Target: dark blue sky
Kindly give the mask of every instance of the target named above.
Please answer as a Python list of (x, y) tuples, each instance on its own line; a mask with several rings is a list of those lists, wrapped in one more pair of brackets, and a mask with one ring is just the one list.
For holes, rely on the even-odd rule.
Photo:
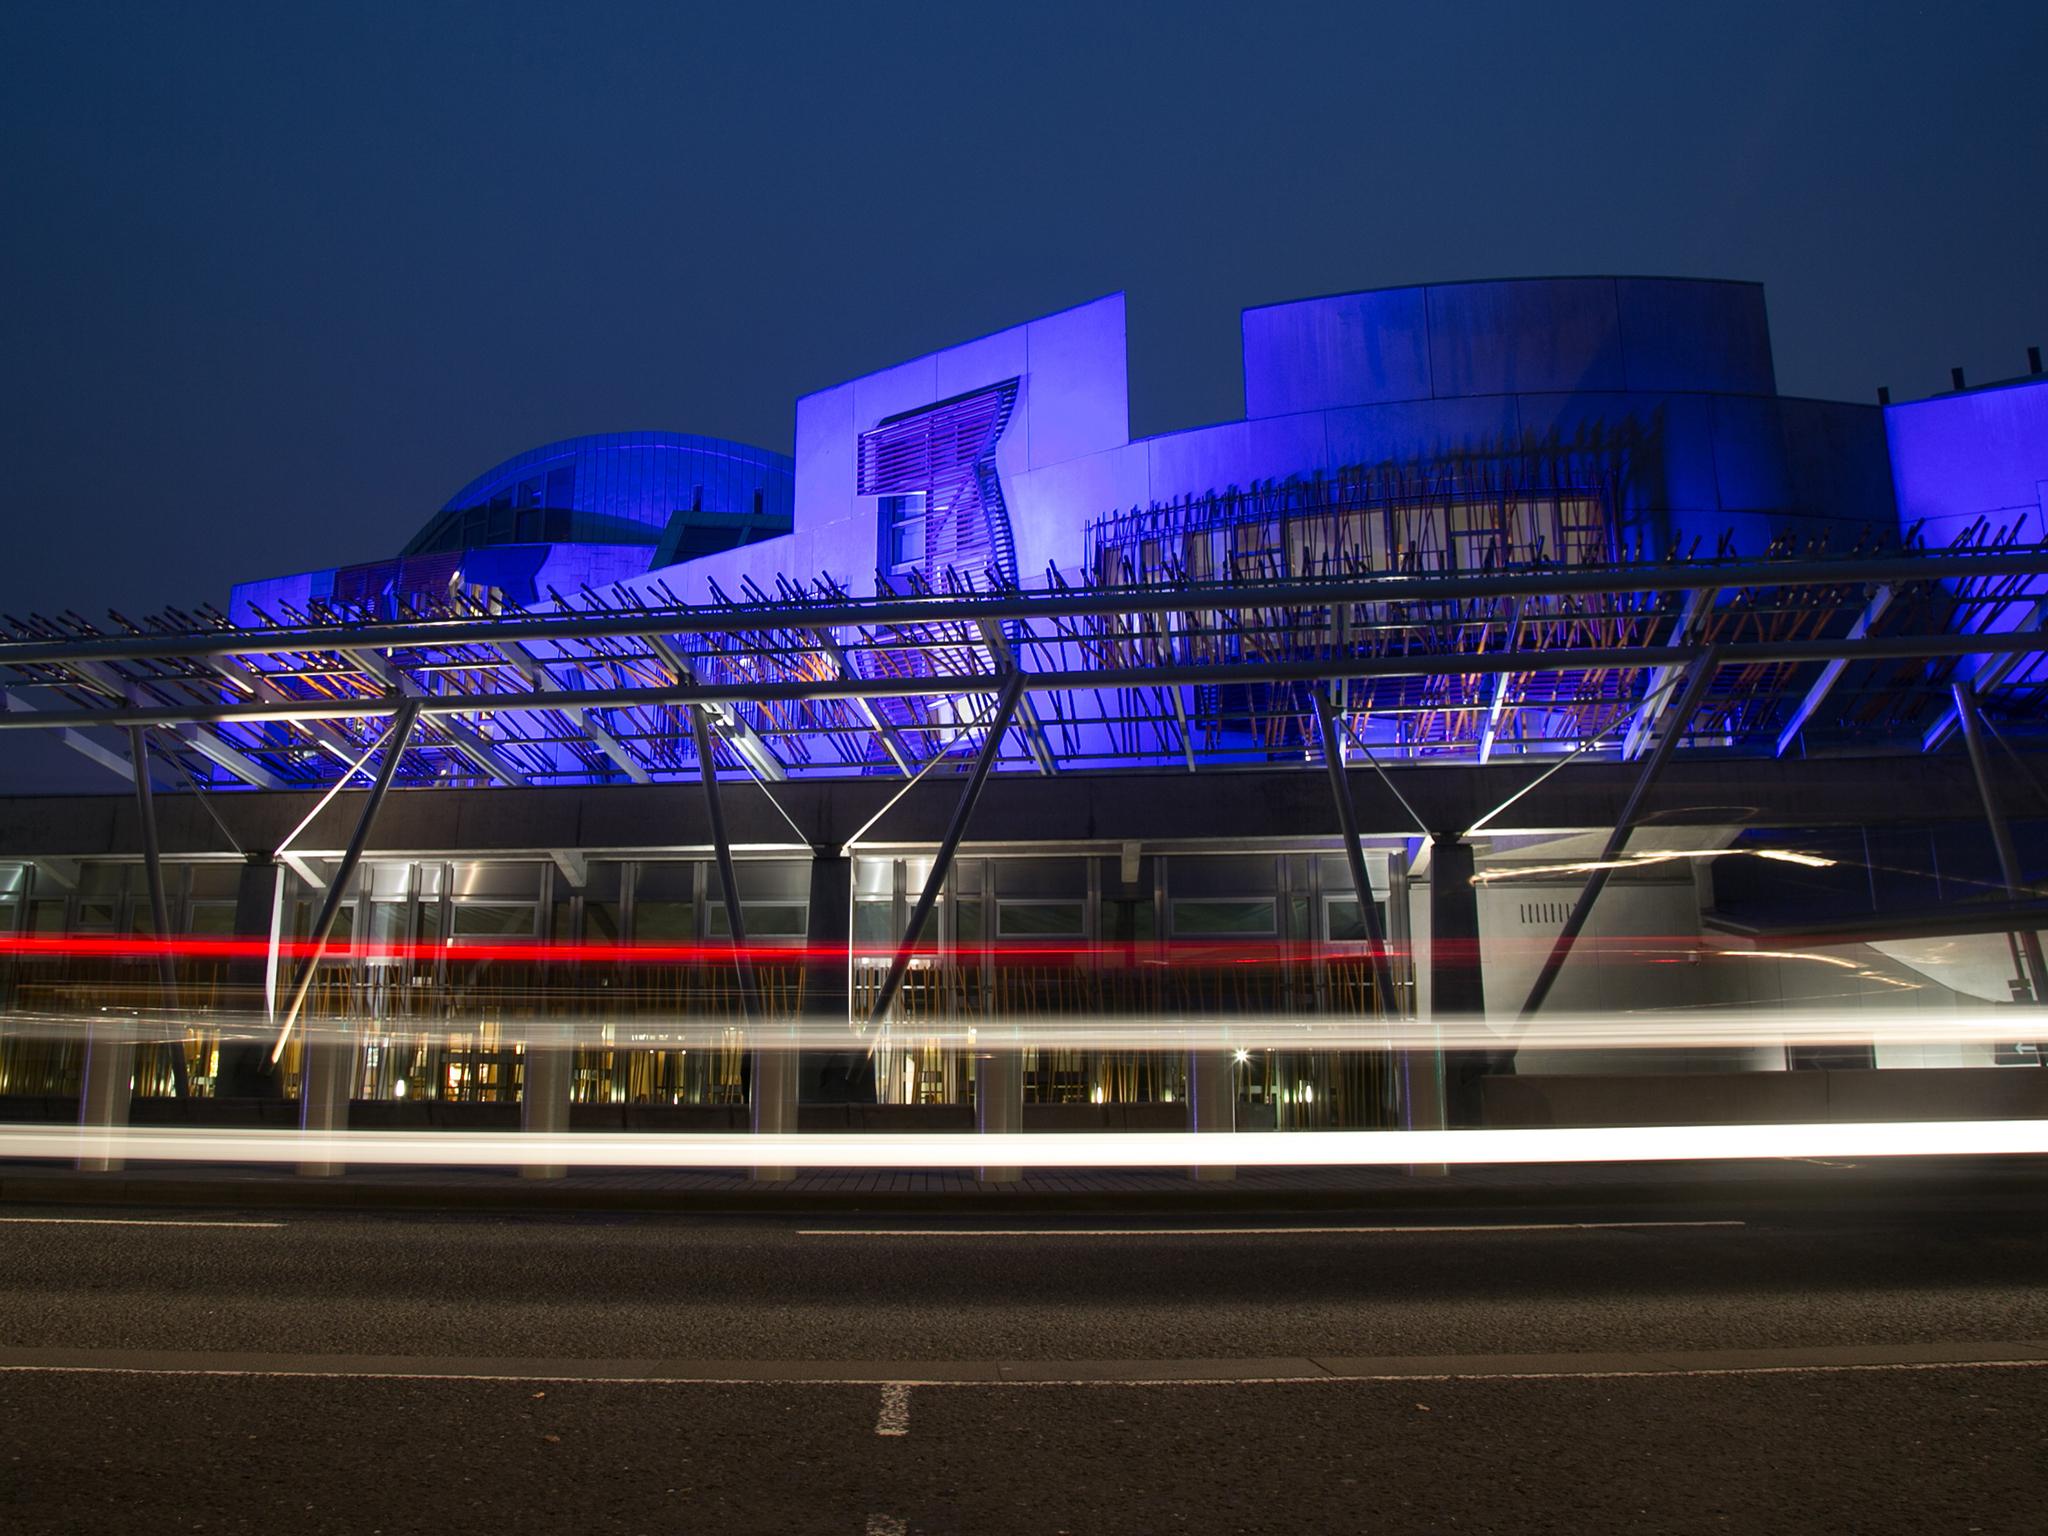
[(1782, 389), (1863, 400), (1882, 382), (1900, 398), (1944, 388), (1951, 363), (1982, 379), (2020, 372), (2027, 343), (2048, 343), (2048, 4), (1621, 3), (892, 5), (471, 4), (7, 4), (1, 9), (0, 428), (8, 488), (0, 608), (142, 609), (222, 598), (231, 579), (387, 555), (463, 481), (511, 452), (574, 433), (660, 426), (789, 448), (796, 394), (1115, 289), (1129, 292), (1135, 431), (1153, 432), (1238, 414), (1238, 310), (1304, 294), (1440, 279), (1591, 271), (1730, 276), (1766, 282)]

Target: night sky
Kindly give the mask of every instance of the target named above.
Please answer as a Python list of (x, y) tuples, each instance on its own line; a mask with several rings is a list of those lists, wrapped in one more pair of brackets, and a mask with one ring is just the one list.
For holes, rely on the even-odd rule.
[(1239, 415), (1238, 310), (1289, 297), (1430, 280), (1598, 272), (1725, 276), (1766, 282), (1781, 390), (1865, 400), (1884, 382), (1898, 399), (2022, 370), (2028, 343), (2048, 343), (2048, 4), (1626, 3), (883, 5), (728, 4), (106, 4), (7, 0), (1, 8), (0, 429), (7, 487), (0, 609), (141, 610), (224, 598), (230, 580), (390, 555), (462, 482), (514, 451), (582, 432), (666, 427), (789, 449), (797, 394), (1117, 289), (1129, 293), (1134, 431), (1155, 432)]

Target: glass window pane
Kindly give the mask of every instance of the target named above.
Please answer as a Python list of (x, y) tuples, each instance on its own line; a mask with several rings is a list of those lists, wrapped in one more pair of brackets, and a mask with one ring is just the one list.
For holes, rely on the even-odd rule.
[(636, 902), (634, 911), (635, 939), (642, 942), (690, 943), (696, 936), (693, 904), (687, 901), (642, 900)]
[(618, 903), (608, 901), (593, 901), (586, 899), (583, 910), (583, 939), (589, 943), (617, 943), (621, 932)]
[(1078, 937), (1085, 933), (1085, 908), (1082, 902), (1051, 902), (1002, 901), (998, 903), (998, 936), (1004, 938)]
[(893, 946), (900, 937), (894, 930), (892, 919), (893, 903), (888, 901), (856, 902), (854, 910), (854, 944), (861, 949)]
[(1171, 902), (1173, 930), (1176, 936), (1212, 936), (1273, 935), (1276, 929), (1276, 905), (1272, 899), (1178, 899)]
[[(742, 911), (749, 938), (803, 938), (806, 933), (807, 906), (803, 904), (742, 902)], [(707, 929), (710, 935), (722, 938), (730, 935), (729, 917), (722, 901), (709, 906), (707, 913)]]
[(192, 905), (188, 930), (195, 935), (218, 936), (233, 936), (236, 906), (230, 902), (199, 902)]
[(536, 907), (531, 905), (466, 902), (459, 902), (452, 907), (452, 932), (455, 936), (507, 939), (533, 939), (536, 929)]
[(958, 942), (964, 944), (978, 944), (985, 939), (984, 903), (978, 896), (957, 902), (955, 914), (955, 935)]

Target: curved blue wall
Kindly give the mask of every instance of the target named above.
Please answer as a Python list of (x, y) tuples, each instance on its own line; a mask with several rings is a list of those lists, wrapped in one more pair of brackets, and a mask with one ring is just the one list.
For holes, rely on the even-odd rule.
[(658, 545), (675, 514), (692, 510), (713, 516), (760, 517), (775, 531), (786, 529), (791, 514), (793, 463), (788, 457), (744, 444), (687, 434), (653, 431), (585, 436), (544, 445), (506, 460), (464, 486), (405, 548), (406, 554), (508, 543), (585, 543)]

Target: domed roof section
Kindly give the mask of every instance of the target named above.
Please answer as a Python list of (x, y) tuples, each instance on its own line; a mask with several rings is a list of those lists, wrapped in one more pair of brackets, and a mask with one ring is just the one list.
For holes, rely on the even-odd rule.
[(403, 550), (408, 555), (513, 543), (589, 543), (687, 549), (689, 528), (715, 529), (740, 536), (724, 539), (731, 544), (788, 530), (793, 506), (793, 462), (786, 456), (746, 444), (689, 434), (651, 431), (583, 436), (544, 445), (507, 459), (465, 485)]

